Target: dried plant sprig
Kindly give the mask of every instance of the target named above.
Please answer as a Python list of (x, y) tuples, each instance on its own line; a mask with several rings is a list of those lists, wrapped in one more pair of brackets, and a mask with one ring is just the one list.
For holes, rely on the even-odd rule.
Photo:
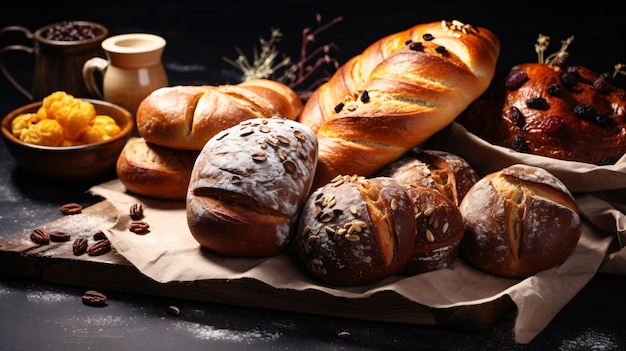
[(546, 58), (545, 63), (549, 65), (562, 65), (566, 61), (569, 56), (567, 50), (569, 46), (574, 40), (574, 36), (571, 36), (564, 40), (561, 41), (561, 47), (558, 52), (554, 53), (550, 55)]
[(244, 81), (252, 79), (263, 78), (269, 78), (276, 72), (292, 63), (290, 58), (284, 55), (281, 61), (276, 62), (279, 52), (275, 45), (282, 36), (280, 29), (271, 29), (271, 34), (269, 39), (260, 38), (261, 49), (260, 54), (255, 47), (253, 50), (253, 60), (252, 64), (238, 46), (235, 48), (238, 54), (238, 58), (234, 61), (224, 57), (225, 61), (238, 68), (242, 71)]
[(614, 66), (615, 69), (613, 75), (612, 75), (614, 79), (618, 74), (626, 75), (626, 64), (620, 63), (619, 63)]
[(544, 35), (540, 33), (537, 39), (537, 41), (535, 45), (535, 51), (538, 55), (538, 62), (540, 63), (544, 63), (544, 54), (548, 47), (550, 43), (550, 37)]
[[(257, 78), (272, 79), (283, 83), (295, 89), (306, 82), (315, 72), (321, 70), (323, 66), (330, 65), (336, 70), (339, 66), (338, 60), (329, 55), (332, 49), (338, 50), (337, 46), (332, 42), (309, 51), (309, 45), (315, 42), (316, 35), (342, 20), (342, 17), (338, 17), (325, 24), (321, 24), (321, 17), (318, 13), (316, 17), (317, 25), (316, 29), (304, 28), (302, 35), (302, 41), (299, 60), (295, 62), (283, 53), (282, 61), (276, 62), (280, 53), (276, 47), (276, 43), (283, 37), (279, 29), (272, 29), (270, 38), (268, 40), (260, 38), (261, 49), (260, 53), (254, 48), (252, 64), (238, 47), (235, 48), (238, 54), (237, 60), (233, 60), (226, 58), (222, 58), (227, 62), (242, 71), (244, 81)], [(331, 73), (326, 72), (325, 76), (316, 80), (303, 90), (297, 93), (304, 98), (309, 96), (316, 87), (329, 79)]]
[(535, 45), (535, 50), (538, 55), (538, 62), (542, 64), (553, 66), (559, 66), (564, 64), (569, 57), (567, 50), (569, 46), (574, 40), (574, 36), (571, 36), (566, 39), (561, 41), (561, 48), (557, 52), (545, 57), (545, 53), (550, 43), (550, 37), (542, 34), (539, 34), (537, 41)]
[[(323, 65), (333, 65), (335, 70), (339, 67), (339, 63), (336, 59), (332, 58), (329, 54), (332, 49), (338, 50), (338, 47), (332, 42), (317, 48), (309, 53), (309, 45), (315, 42), (316, 35), (329, 28), (344, 19), (340, 16), (335, 18), (326, 24), (322, 24), (322, 19), (319, 13), (316, 16), (317, 27), (313, 30), (308, 27), (303, 30), (302, 35), (302, 42), (300, 52), (300, 60), (295, 64), (296, 70), (294, 79), (289, 86), (295, 87), (301, 84), (305, 81)], [(330, 78), (328, 73), (325, 77), (320, 78), (308, 86), (304, 91), (311, 91)], [(317, 58), (311, 66), (306, 64)]]

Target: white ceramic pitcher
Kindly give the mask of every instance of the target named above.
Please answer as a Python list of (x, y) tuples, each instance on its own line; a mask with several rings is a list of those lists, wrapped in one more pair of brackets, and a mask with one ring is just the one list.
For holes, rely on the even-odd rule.
[[(101, 45), (107, 56), (107, 60), (97, 57), (91, 58), (85, 62), (82, 72), (84, 81), (89, 91), (104, 100), (124, 107), (135, 116), (137, 109), (142, 100), (155, 90), (168, 85), (168, 79), (160, 58), (167, 42), (161, 37), (153, 34), (135, 33), (112, 36), (104, 40)], [(96, 71), (102, 75), (102, 90), (96, 82)]]

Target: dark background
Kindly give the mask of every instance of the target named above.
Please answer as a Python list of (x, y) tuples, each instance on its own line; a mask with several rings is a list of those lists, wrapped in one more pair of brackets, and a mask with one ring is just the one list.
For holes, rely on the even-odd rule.
[[(383, 36), (403, 30), (420, 23), (456, 19), (466, 23), (490, 29), (500, 38), (502, 46), (497, 72), (505, 72), (517, 63), (537, 62), (534, 45), (539, 33), (552, 37), (547, 54), (558, 51), (562, 41), (571, 36), (576, 37), (569, 49), (570, 57), (567, 62), (573, 65), (583, 65), (599, 72), (612, 72), (616, 63), (626, 63), (626, 29), (623, 12), (603, 1), (583, 2), (543, 1), (537, 2), (427, 1), (367, 0), (360, 1), (296, 0), (253, 1), (249, 0), (211, 1), (115, 1), (104, 2), (85, 2), (69, 6), (50, 2), (36, 5), (28, 1), (14, 2), (0, 14), (0, 28), (9, 25), (21, 25), (34, 30), (45, 25), (64, 20), (91, 20), (109, 27), (110, 35), (134, 32), (146, 32), (160, 35), (168, 41), (163, 56), (163, 63), (179, 84), (219, 84), (237, 81), (239, 72), (222, 58), (236, 59), (238, 46), (250, 59), (254, 48), (259, 48), (259, 38), (269, 38), (270, 28), (279, 28), (284, 38), (277, 44), (278, 50), (294, 59), (298, 58), (304, 27), (316, 27), (315, 16), (320, 13), (324, 24), (341, 15), (343, 20), (319, 34), (311, 47), (334, 43), (338, 48), (329, 54), (341, 63), (359, 53), (370, 44)], [(1, 98), (14, 98), (22, 95), (4, 95), (14, 91), (0, 76)], [(0, 45), (14, 44), (20, 35), (0, 35)], [(17, 78), (25, 85), (30, 84), (29, 72), (25, 72)], [(18, 53), (20, 62), (31, 59)], [(620, 76), (618, 82), (626, 82), (626, 76)], [(25, 102), (17, 99), (15, 106)]]
[[(626, 306), (623, 297), (626, 281), (622, 276), (598, 274), (529, 345), (516, 345), (513, 341), (514, 310), (507, 314), (491, 328), (475, 332), (464, 332), (431, 327), (352, 320), (203, 303), (113, 292), (107, 292), (110, 302), (106, 308), (96, 309), (81, 305), (79, 299), (85, 288), (52, 285), (40, 282), (2, 277), (0, 281), (0, 350), (64, 349), (69, 350), (165, 350), (248, 349), (281, 350), (293, 349), (348, 350), (621, 350), (626, 349)], [(501, 39), (502, 48), (497, 72), (504, 73), (515, 64), (538, 61), (533, 47), (538, 34), (549, 35), (552, 41), (547, 53), (558, 51), (562, 39), (575, 35), (568, 63), (586, 66), (599, 72), (612, 72), (615, 63), (626, 63), (624, 11), (601, 1), (568, 3), (556, 1), (527, 2), (415, 1), (375, 0), (353, 1), (250, 1), (234, 0), (218, 2), (168, 1), (128, 1), (45, 3), (14, 0), (0, 11), (0, 26), (21, 25), (33, 30), (45, 25), (65, 20), (89, 20), (108, 26), (111, 35), (135, 32), (158, 34), (167, 40), (163, 61), (171, 84), (220, 84), (238, 81), (240, 72), (222, 59), (237, 57), (236, 46), (251, 57), (253, 48), (259, 48), (259, 38), (269, 38), (270, 28), (279, 28), (284, 35), (278, 44), (279, 51), (298, 59), (303, 27), (316, 27), (315, 14), (320, 13), (323, 24), (341, 15), (343, 20), (320, 34), (316, 43), (322, 45), (332, 42), (340, 49), (330, 54), (340, 62), (344, 62), (378, 39), (420, 23), (453, 19), (492, 30)], [(100, 200), (85, 193), (90, 186), (111, 178), (113, 174), (89, 182), (55, 183), (16, 168), (4, 145), (0, 141), (0, 239), (5, 240), (58, 217), (58, 206), (69, 201), (88, 205)], [(0, 75), (0, 116), (28, 102)], [(28, 87), (33, 60), (25, 54), (5, 59), (18, 80)], [(19, 34), (0, 35), (0, 46), (29, 42)], [(163, 311), (171, 303), (181, 308), (181, 315), (174, 319)], [(341, 331), (350, 331), (350, 338), (341, 339), (336, 335)], [(626, 76), (618, 76), (617, 83), (625, 86)]]

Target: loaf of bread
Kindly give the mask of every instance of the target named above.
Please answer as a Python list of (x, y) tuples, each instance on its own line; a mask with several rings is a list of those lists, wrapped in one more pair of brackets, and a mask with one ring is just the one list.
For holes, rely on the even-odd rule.
[(556, 266), (570, 256), (576, 246), (582, 232), (582, 224), (577, 205), (571, 194), (561, 181), (550, 173), (539, 167), (517, 164), (485, 176), (472, 187), (463, 200), (459, 208), (465, 222), (465, 233), (459, 249), (459, 255), (478, 268), (497, 275), (508, 277), (525, 277)]
[(460, 242), (464, 234), (464, 223), (459, 207), (438, 190), (430, 187), (408, 185), (406, 190), (415, 205), (416, 237), (412, 255), (407, 264), (402, 268), (401, 273), (411, 275), (447, 268), (456, 260)]
[(314, 191), (305, 204), (300, 217), (298, 229), (294, 242), (296, 250), (303, 264), (313, 277), (320, 281), (337, 286), (352, 286), (374, 283), (398, 272), (408, 261), (413, 251), (416, 234), (416, 226), (414, 206), (403, 186), (392, 178), (384, 177), (367, 178), (355, 176), (337, 176), (332, 182)]
[(265, 257), (277, 254), (285, 250), (291, 242), (296, 229), (299, 213), (309, 194), (317, 162), (317, 141), (313, 132), (301, 123), (283, 118), (257, 118), (244, 121), (219, 133), (208, 141), (200, 153), (193, 168), (186, 201), (187, 220), (192, 236), (204, 247), (220, 255), (242, 257)]
[(580, 66), (563, 67), (537, 63), (527, 63), (513, 67), (507, 77), (494, 80), (494, 84), (490, 91), (470, 105), (457, 121), (472, 133), (491, 143), (518, 151), (557, 159), (602, 165), (615, 163), (626, 151), (626, 91), (611, 84), (610, 74), (599, 74)]
[(222, 130), (236, 125), (244, 120), (277, 116), (294, 120), (302, 110), (302, 101), (295, 91), (280, 82), (262, 79), (256, 79), (234, 85), (206, 86), (176, 86), (157, 89), (142, 101), (137, 110), (136, 121), (139, 134), (148, 141), (157, 145), (180, 149), (200, 150), (208, 140)]
[(384, 167), (376, 173), (378, 175), (391, 177), (406, 185), (428, 187), (439, 191), (453, 202), (456, 206), (460, 205), (461, 201), (469, 189), (479, 180), (479, 176), (469, 163), (459, 156), (444, 151), (434, 150), (425, 150), (417, 147), (410, 150), (397, 160)]
[(316, 89), (305, 105), (299, 120), (317, 133), (319, 144), (319, 163), (314, 186), (324, 185), (337, 175), (350, 174), (369, 176), (379, 169), (393, 161), (412, 148), (419, 145), (450, 123), (473, 101), (486, 90), (493, 77), (500, 48), (499, 40), (491, 31), (455, 21), (444, 21), (417, 25), (407, 30), (380, 39), (340, 67), (328, 81)]
[(117, 160), (116, 171), (120, 180), (129, 191), (139, 195), (168, 200), (185, 200), (191, 173), (198, 151), (173, 149), (152, 144), (142, 138), (132, 137), (125, 145)]

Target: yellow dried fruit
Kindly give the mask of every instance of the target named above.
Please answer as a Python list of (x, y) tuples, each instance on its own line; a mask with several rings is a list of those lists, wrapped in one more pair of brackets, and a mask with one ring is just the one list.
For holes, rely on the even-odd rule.
[(25, 131), (21, 135), (20, 140), (27, 143), (46, 146), (60, 146), (64, 139), (63, 127), (56, 120), (50, 119), (45, 119), (33, 124)]
[(30, 113), (17, 116), (12, 123), (12, 134), (22, 141), (38, 145), (55, 146), (69, 146), (106, 141), (121, 132), (121, 128), (116, 123), (114, 119), (105, 115), (96, 115), (95, 107), (89, 102), (77, 99), (63, 91), (57, 91), (44, 98), (41, 106), (36, 113)]
[(121, 132), (121, 128), (117, 125), (115, 121), (112, 117), (104, 115), (97, 115), (81, 136), (81, 141), (84, 143), (95, 143), (105, 141), (111, 138)]
[(22, 135), (33, 125), (39, 122), (40, 118), (34, 113), (24, 113), (26, 114), (21, 114), (14, 118), (11, 125), (12, 134), (18, 139), (22, 140)]

